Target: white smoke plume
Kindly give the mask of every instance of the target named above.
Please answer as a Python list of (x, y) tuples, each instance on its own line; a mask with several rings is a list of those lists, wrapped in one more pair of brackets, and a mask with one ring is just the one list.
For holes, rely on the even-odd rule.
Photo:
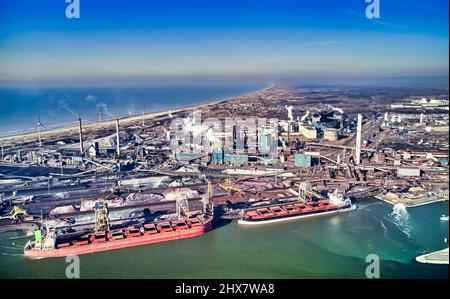
[(344, 114), (344, 111), (340, 108), (335, 107), (331, 105), (328, 105), (328, 107), (334, 111), (336, 111), (342, 114)]
[(300, 122), (304, 122), (307, 117), (308, 117), (310, 112), (311, 111), (307, 110), (306, 114), (302, 116), (302, 119), (301, 117)]
[(108, 106), (108, 105), (104, 103), (98, 103), (97, 105), (97, 109), (99, 113), (102, 112), (103, 114), (113, 118), (116, 117), (109, 111)]
[(59, 99), (58, 102), (58, 106), (64, 110), (68, 112), (77, 118), (79, 118), (79, 116), (69, 105), (66, 100), (67, 99)]
[(288, 117), (290, 121), (293, 121), (294, 118), (292, 112), (293, 106), (287, 106), (286, 104), (285, 108), (287, 109), (288, 113)]
[(96, 102), (97, 101), (97, 97), (91, 94), (87, 95), (89, 96), (86, 96), (85, 100), (88, 101), (92, 102)]

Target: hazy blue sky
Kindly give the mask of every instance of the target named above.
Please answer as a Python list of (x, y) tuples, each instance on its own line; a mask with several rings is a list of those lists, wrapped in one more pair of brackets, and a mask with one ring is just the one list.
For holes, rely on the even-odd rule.
[(157, 78), (197, 78), (212, 77), (275, 78), (285, 76), (313, 77), (328, 76), (402, 76), (449, 75), (448, 0), (407, 0), (403, 1), (381, 0), (381, 18), (375, 21), (365, 18), (365, 0), (230, 0), (224, 1), (204, 0), (119, 0), (81, 0), (81, 19), (67, 19), (65, 15), (66, 0), (0, 0), (0, 81), (33, 80), (79, 80)]

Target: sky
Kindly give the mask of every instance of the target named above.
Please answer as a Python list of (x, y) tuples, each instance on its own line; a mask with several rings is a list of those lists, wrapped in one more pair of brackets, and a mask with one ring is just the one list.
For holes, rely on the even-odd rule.
[(242, 80), (274, 79), (289, 77), (307, 78), (318, 77), (354, 77), (448, 76), (449, 66), (448, 0), (380, 0), (380, 19), (365, 18), (366, 0), (206, 0), (80, 0), (80, 19), (67, 19), (65, 13), (67, 3), (63, 0), (0, 0), (0, 83), (23, 82), (58, 82), (165, 80), (199, 80), (235, 78)]

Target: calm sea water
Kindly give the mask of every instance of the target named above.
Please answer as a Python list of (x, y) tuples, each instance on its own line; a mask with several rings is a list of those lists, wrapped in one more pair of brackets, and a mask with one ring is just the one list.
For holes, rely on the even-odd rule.
[(145, 110), (147, 112), (158, 111), (227, 98), (243, 94), (263, 88), (263, 85), (239, 85), (227, 86), (187, 86), (137, 87), (69, 88), (0, 88), (0, 135), (9, 134), (25, 130), (33, 130), (38, 121), (38, 115), (40, 114), (42, 123), (48, 128), (59, 125), (76, 123), (80, 116), (84, 120), (98, 120), (98, 111), (103, 111), (103, 118), (110, 118), (138, 114)]
[[(381, 259), (381, 278), (448, 278), (448, 265), (425, 265), (414, 262), (415, 256), (428, 252), (442, 249), (449, 245), (444, 243), (444, 238), (448, 238), (448, 223), (440, 221), (440, 215), (449, 213), (448, 201), (406, 210), (376, 201), (369, 201), (360, 204), (357, 210), (345, 214), (258, 227), (243, 227), (234, 222), (221, 226), (202, 236), (189, 239), (81, 256), (81, 278), (365, 278), (366, 264), (365, 259), (368, 254), (377, 254)], [(21, 249), (17, 246), (24, 244), (25, 240), (8, 240), (18, 233), (0, 234), (0, 278), (65, 278), (65, 259), (30, 260), (20, 255)]]

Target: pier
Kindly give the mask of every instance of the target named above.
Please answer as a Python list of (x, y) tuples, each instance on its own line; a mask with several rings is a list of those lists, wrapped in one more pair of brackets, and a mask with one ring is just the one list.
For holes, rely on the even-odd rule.
[(448, 248), (442, 250), (427, 254), (426, 254), (416, 257), (416, 261), (420, 263), (429, 264), (444, 264), (448, 265), (449, 263), (449, 248), (447, 247)]

